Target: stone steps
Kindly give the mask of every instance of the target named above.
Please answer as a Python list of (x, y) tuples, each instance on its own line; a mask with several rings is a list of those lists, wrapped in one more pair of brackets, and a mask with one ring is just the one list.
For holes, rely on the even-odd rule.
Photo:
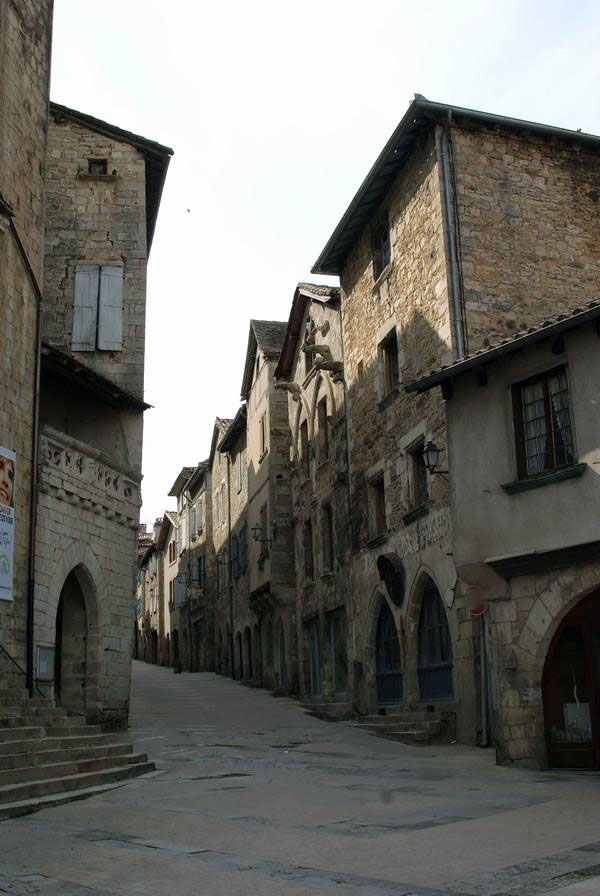
[[(97, 794), (99, 787), (108, 784), (114, 784), (155, 770), (154, 762), (142, 761), (130, 765), (125, 765), (104, 770), (77, 774), (59, 778), (42, 779), (38, 781), (9, 786), (0, 786), (0, 820), (29, 813), (43, 807), (40, 803), (40, 798), (50, 796), (61, 795), (61, 803)], [(56, 805), (58, 801), (49, 801), (45, 804)], [(84, 795), (78, 792), (83, 790), (88, 791)]]
[(456, 723), (456, 715), (453, 709), (434, 707), (427, 709), (418, 709), (394, 707), (392, 712), (383, 714), (364, 716), (350, 724), (362, 728), (377, 736), (403, 743), (427, 745), (434, 743), (449, 743), (455, 739)]
[(353, 716), (353, 708), (351, 702), (337, 702), (329, 703), (316, 701), (304, 701), (300, 704), (308, 715), (327, 721), (338, 721), (351, 719)]
[(132, 744), (122, 741), (116, 733), (104, 733), (99, 725), (88, 725), (82, 716), (68, 714), (64, 709), (52, 707), (43, 700), (30, 701), (17, 694), (10, 702), (9, 695), (3, 694), (0, 706), (0, 819), (26, 814), (49, 805), (55, 805), (92, 795), (128, 779), (155, 770), (154, 763), (149, 762), (145, 754), (134, 754)]
[[(77, 747), (71, 745), (62, 748), (38, 750), (27, 749), (17, 752), (0, 755), (0, 772), (11, 769), (19, 769), (27, 767), (49, 765), (66, 761), (73, 761), (114, 756), (120, 756), (133, 753), (133, 745), (128, 743), (117, 743), (100, 744), (96, 746), (88, 745)], [(44, 746), (48, 746), (48, 741), (44, 741)]]

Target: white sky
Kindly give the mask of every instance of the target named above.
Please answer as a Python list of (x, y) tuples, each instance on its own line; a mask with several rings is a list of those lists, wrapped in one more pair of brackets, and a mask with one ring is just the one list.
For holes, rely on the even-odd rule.
[(175, 151), (168, 174), (149, 265), (146, 364), (146, 400), (155, 406), (145, 417), (142, 521), (151, 522), (174, 504), (166, 495), (180, 468), (208, 457), (214, 416), (232, 417), (237, 409), (250, 318), (287, 320), (295, 284), (300, 280), (326, 281), (309, 275), (311, 267), (362, 180), (417, 91), (429, 99), (600, 134), (600, 5), (589, 0), (534, 0), (426, 2), (337, 0), (194, 2), (154, 0), (55, 0), (52, 99), (173, 147)]

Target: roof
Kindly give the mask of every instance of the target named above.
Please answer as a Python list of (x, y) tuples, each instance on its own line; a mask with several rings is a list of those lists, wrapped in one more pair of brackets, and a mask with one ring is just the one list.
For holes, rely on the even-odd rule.
[(432, 371), (426, 376), (406, 386), (404, 391), (422, 393), (468, 372), (485, 366), (501, 358), (519, 351), (529, 345), (538, 343), (578, 327), (583, 323), (600, 319), (600, 299), (573, 309), (570, 313), (562, 314), (547, 320), (537, 327), (533, 327), (497, 342), (492, 347), (487, 347), (466, 357)]
[(246, 400), (249, 394), (252, 383), (255, 356), (258, 347), (268, 361), (278, 359), (283, 345), (287, 328), (287, 322), (250, 320), (250, 324), (248, 344), (241, 393), (242, 400)]
[(156, 545), (158, 550), (163, 550), (166, 544), (169, 532), (170, 529), (177, 530), (177, 521), (175, 516), (168, 511), (165, 511), (157, 538)]
[(181, 469), (172, 487), (168, 494), (170, 496), (179, 497), (180, 493), (194, 471), (195, 471), (196, 467), (192, 467), (186, 466)]
[(430, 101), (416, 93), (414, 100), (373, 165), (335, 229), (312, 269), (312, 273), (339, 274), (345, 260), (355, 241), (373, 215), (393, 181), (404, 165), (421, 133), (429, 129), (433, 123), (462, 122), (477, 126), (501, 127), (521, 134), (560, 139), (593, 147), (600, 147), (600, 137), (585, 133)]
[(42, 348), (42, 361), (43, 371), (50, 371), (69, 383), (107, 403), (111, 407), (143, 411), (152, 407), (139, 398), (122, 389), (112, 381), (94, 371), (70, 355), (49, 344), (43, 343)]
[(213, 427), (213, 434), (211, 442), (211, 447), (208, 462), (211, 467), (211, 469), (217, 447), (221, 439), (233, 421), (232, 418), (222, 418), (216, 417), (214, 426)]
[(199, 463), (185, 484), (194, 497), (197, 490), (195, 491), (196, 486), (199, 485), (203, 478), (209, 468), (209, 462), (208, 459)]
[(340, 293), (340, 288), (336, 286), (327, 286), (301, 282), (297, 285), (294, 295), (284, 341), (277, 367), (274, 374), (275, 379), (288, 379), (290, 375), (296, 353), (302, 334), (302, 325), (306, 309), (311, 300), (331, 305), (339, 303)]
[(228, 452), (233, 448), (238, 437), (244, 431), (245, 433), (247, 412), (246, 404), (242, 404), (231, 422), (218, 446), (218, 450), (223, 453)]
[(148, 254), (151, 247), (163, 188), (170, 159), (174, 152), (171, 148), (86, 114), (54, 102), (50, 102), (50, 112), (56, 121), (67, 119), (116, 141), (129, 144), (137, 149), (144, 157), (146, 165), (146, 225)]

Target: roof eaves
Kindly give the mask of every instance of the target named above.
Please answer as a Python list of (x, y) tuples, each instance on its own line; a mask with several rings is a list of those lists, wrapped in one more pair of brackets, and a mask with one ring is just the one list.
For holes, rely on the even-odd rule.
[(533, 328), (510, 339), (505, 340), (497, 345), (480, 351), (475, 354), (433, 371), (428, 375), (405, 386), (405, 391), (409, 393), (422, 393), (464, 374), (492, 363), (501, 358), (517, 352), (530, 345), (538, 343), (578, 327), (583, 323), (600, 319), (600, 301), (589, 303), (587, 308), (580, 308), (568, 315), (561, 315), (554, 320), (547, 322), (540, 327)]

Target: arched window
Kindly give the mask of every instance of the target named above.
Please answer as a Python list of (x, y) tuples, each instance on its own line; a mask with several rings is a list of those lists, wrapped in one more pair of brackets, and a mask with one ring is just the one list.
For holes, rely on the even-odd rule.
[(420, 697), (421, 701), (436, 700), (448, 700), (453, 698), (452, 668), (453, 670), (452, 650), (446, 615), (438, 590), (430, 579), (423, 593), (418, 633), (418, 670)]
[(377, 623), (375, 648), (376, 652), (376, 667), (377, 699), (379, 704), (393, 704), (403, 702), (403, 678), (401, 668), (400, 646), (395, 622), (388, 603), (383, 600)]

